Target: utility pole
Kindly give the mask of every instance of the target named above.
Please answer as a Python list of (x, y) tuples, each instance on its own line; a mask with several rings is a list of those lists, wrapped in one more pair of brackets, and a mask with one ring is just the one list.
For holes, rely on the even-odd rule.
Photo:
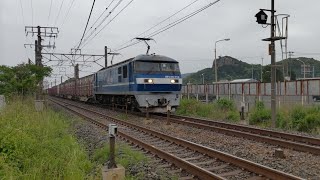
[(276, 123), (276, 91), (275, 87), (276, 79), (276, 68), (275, 64), (276, 60), (275, 53), (275, 15), (274, 0), (271, 0), (271, 42), (270, 46), (271, 54), (271, 113), (272, 127), (275, 127)]
[(108, 65), (107, 58), (107, 54), (108, 54), (107, 50), (107, 46), (105, 46), (105, 67), (106, 69)]
[[(290, 74), (292, 73), (291, 70), (291, 63), (290, 65), (288, 60), (288, 64), (287, 62), (288, 66), (287, 68), (289, 69), (290, 66), (289, 74), (290, 73), (289, 75), (291, 80), (292, 75)], [(288, 52), (289, 54), (289, 59), (291, 62), (292, 55), (293, 57), (294, 52), (290, 51)]]
[(253, 65), (252, 63), (252, 80), (254, 78), (254, 74)]
[(79, 79), (79, 64), (76, 64), (74, 67), (74, 77), (75, 79)]
[(263, 58), (261, 58), (262, 63), (261, 64), (261, 73), (260, 82), (263, 82)]
[[(263, 41), (270, 41), (269, 48), (269, 55), (271, 55), (271, 113), (272, 127), (275, 127), (276, 123), (276, 66), (275, 45), (275, 41), (283, 39), (287, 39), (287, 36), (283, 37), (282, 36), (278, 37), (276, 36), (276, 32), (275, 27), (276, 29), (275, 16), (275, 10), (274, 6), (275, 6), (274, 0), (271, 0), (271, 10), (265, 9), (260, 9), (260, 13), (259, 11), (255, 16), (257, 19), (258, 24), (270, 25), (271, 27), (271, 34), (270, 38), (263, 39)], [(266, 13), (263, 11), (270, 11), (271, 13), (271, 23), (267, 23), (268, 17)]]
[(312, 69), (313, 74), (312, 77), (314, 78), (315, 73), (314, 72), (314, 65), (313, 67), (313, 71)]
[[(26, 26), (25, 29), (26, 37), (28, 34), (32, 34), (32, 37), (35, 33), (37, 36), (37, 40), (35, 40), (35, 45), (34, 43), (35, 49), (35, 62), (36, 66), (43, 67), (42, 60), (42, 51), (43, 47), (51, 48), (52, 46), (53, 48), (56, 46), (47, 45), (43, 46), (42, 43), (43, 38), (41, 37), (45, 37), (56, 38), (58, 33), (58, 28), (56, 27), (52, 27), (30, 26)], [(36, 100), (40, 101), (44, 99), (43, 95), (42, 97), (43, 83), (43, 79), (41, 79), (39, 83), (38, 89), (36, 93)], [(32, 46), (32, 44), (29, 45)]]

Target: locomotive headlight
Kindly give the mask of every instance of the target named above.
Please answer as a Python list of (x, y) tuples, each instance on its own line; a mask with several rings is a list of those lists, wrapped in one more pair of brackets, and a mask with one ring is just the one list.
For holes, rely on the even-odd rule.
[(171, 81), (169, 82), (174, 83), (178, 83), (180, 81), (177, 79), (171, 79)]
[(144, 79), (144, 82), (147, 83), (153, 83), (153, 79)]

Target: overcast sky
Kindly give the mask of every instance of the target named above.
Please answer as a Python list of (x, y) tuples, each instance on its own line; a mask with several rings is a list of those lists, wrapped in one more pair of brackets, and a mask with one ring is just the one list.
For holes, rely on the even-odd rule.
[[(193, 72), (211, 66), (214, 56), (214, 42), (220, 39), (231, 38), (229, 42), (219, 42), (217, 48), (217, 56), (229, 55), (248, 63), (261, 63), (261, 58), (264, 58), (264, 64), (270, 64), (270, 56), (268, 56), (268, 43), (260, 40), (270, 36), (270, 27), (264, 28), (256, 23), (255, 15), (261, 8), (270, 9), (270, 0), (222, 0), (204, 11), (174, 27), (154, 37), (156, 42), (149, 42), (151, 46), (150, 52), (171, 57), (179, 61), (182, 73)], [(29, 47), (24, 48), (23, 44), (34, 42), (36, 36), (25, 37), (24, 26), (57, 26), (60, 30), (59, 35), (55, 42), (57, 47), (53, 52), (60, 53), (69, 53), (71, 48), (78, 43), (84, 30), (93, 0), (75, 0), (68, 14), (68, 10), (73, 0), (52, 0), (51, 14), (50, 9), (51, 0), (0, 0), (0, 20), (1, 24), (0, 33), (0, 63), (12, 66), (22, 62), (26, 62), (27, 58), (34, 60), (34, 49)], [(82, 53), (103, 54), (105, 44), (113, 50), (125, 43), (195, 0), (135, 0), (89, 43), (82, 49)], [(289, 23), (289, 29), (288, 50), (296, 52), (294, 56), (305, 56), (320, 59), (320, 24), (318, 19), (320, 15), (320, 0), (301, 1), (295, 0), (276, 0), (276, 10), (278, 14), (290, 14)], [(145, 53), (147, 47), (142, 43), (120, 51), (122, 55), (115, 58), (115, 62)], [(199, 0), (191, 6), (162, 24), (163, 27), (215, 0)], [(96, 0), (88, 30), (94, 22), (112, 0)], [(108, 23), (130, 0), (123, 0), (119, 6), (104, 23)], [(94, 65), (92, 67), (82, 69), (81, 76), (97, 70), (100, 66)], [(277, 41), (277, 61), (281, 60), (281, 53), (279, 43)], [(115, 0), (113, 6), (120, 1)], [(49, 43), (46, 39), (43, 44)]]

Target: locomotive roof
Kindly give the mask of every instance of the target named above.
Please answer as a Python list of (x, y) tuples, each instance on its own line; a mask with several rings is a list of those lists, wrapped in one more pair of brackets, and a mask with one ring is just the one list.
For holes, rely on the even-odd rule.
[(133, 61), (157, 61), (172, 62), (177, 62), (177, 61), (171, 58), (165, 56), (159, 55), (150, 55), (142, 54), (144, 55), (139, 55), (134, 58)]
[(126, 63), (130, 61), (152, 61), (169, 62), (179, 62), (175, 60), (166, 56), (158, 55), (150, 55), (143, 54), (139, 55), (133, 58), (128, 59), (112, 65), (107, 67), (108, 68), (103, 68), (98, 71), (101, 71), (105, 69), (113, 67), (121, 64)]

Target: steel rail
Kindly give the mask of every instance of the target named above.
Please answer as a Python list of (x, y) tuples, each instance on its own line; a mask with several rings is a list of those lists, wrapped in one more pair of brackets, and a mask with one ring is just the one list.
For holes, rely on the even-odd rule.
[[(134, 138), (118, 129), (118, 136), (119, 136), (140, 146), (149, 151), (170, 162), (183, 169), (187, 170), (187, 172), (198, 177), (202, 179), (209, 179), (226, 180), (226, 179), (220, 176), (205, 169), (195, 165), (178, 157), (166, 152), (161, 150), (157, 148), (152, 145), (145, 143), (135, 138)], [(51, 99), (48, 99), (51, 101), (65, 108), (79, 116), (86, 119), (87, 120), (101, 128), (108, 130), (108, 125), (102, 123), (93, 119), (88, 116), (81, 113), (69, 107), (69, 105), (70, 105), (80, 109), (86, 110), (90, 112), (98, 114), (105, 117), (109, 120), (116, 122), (122, 121), (122, 120), (101, 114), (97, 112), (80, 107), (70, 104), (64, 102), (64, 104), (68, 104), (68, 105), (64, 105), (61, 103)], [(123, 124), (123, 121), (119, 123)]]
[(269, 130), (252, 127), (241, 125), (234, 124), (225, 122), (221, 122), (217, 121), (191, 117), (176, 115), (171, 115), (171, 117), (180, 119), (184, 119), (186, 121), (190, 121), (199, 123), (206, 124), (223, 127), (225, 128), (232, 129), (254, 133), (268, 136), (273, 137), (285, 139), (289, 140), (293, 140), (299, 142), (311, 144), (320, 146), (320, 139), (318, 138), (311, 137), (293, 134)]
[(274, 145), (283, 147), (300, 151), (307, 152), (318, 155), (320, 155), (320, 147), (313, 146), (306, 144), (289, 141), (288, 141), (281, 139), (270, 137), (257, 134), (249, 133), (250, 132), (245, 132), (233, 129), (229, 129), (220, 127), (213, 126), (205, 124), (197, 123), (195, 122), (183, 121), (179, 119), (172, 118), (171, 117), (170, 122), (191, 126), (198, 128), (209, 130), (225, 134), (242, 138), (252, 139), (253, 140), (264, 143), (268, 143)]
[[(265, 176), (272, 179), (301, 179), (301, 178), (272, 168), (243, 159), (223, 152), (210, 148), (201, 145), (188, 141), (178, 138), (169, 136), (165, 134), (145, 128), (135, 124), (131, 123), (109, 116), (97, 111), (91, 110), (68, 103), (66, 103), (77, 108), (91, 112), (117, 123), (119, 123), (125, 126), (132, 127), (146, 133), (152, 134), (162, 139), (164, 139), (189, 148), (193, 150), (221, 160), (232, 164), (245, 169), (252, 172)], [(54, 102), (54, 100), (50, 99)], [(58, 103), (60, 102), (55, 102)], [(84, 116), (86, 115), (81, 115)]]

